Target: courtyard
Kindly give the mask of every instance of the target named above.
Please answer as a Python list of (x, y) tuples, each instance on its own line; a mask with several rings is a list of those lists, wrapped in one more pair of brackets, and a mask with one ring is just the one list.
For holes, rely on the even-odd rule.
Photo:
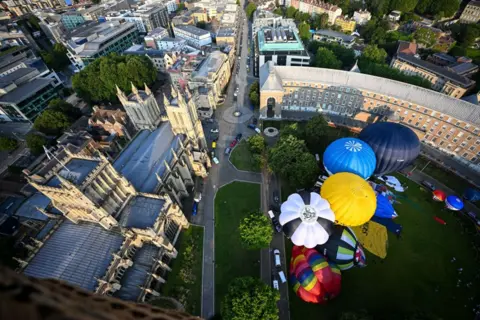
[(246, 140), (242, 140), (233, 150), (230, 155), (230, 160), (235, 167), (239, 170), (255, 172), (260, 172), (261, 170), (258, 164), (254, 160), (253, 156), (248, 147)]

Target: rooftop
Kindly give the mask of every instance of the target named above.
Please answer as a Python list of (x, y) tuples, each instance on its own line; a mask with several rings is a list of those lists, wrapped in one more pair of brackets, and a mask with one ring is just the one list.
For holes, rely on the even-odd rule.
[(299, 39), (298, 34), (291, 29), (286, 27), (270, 28), (272, 27), (265, 27), (258, 31), (258, 46), (260, 51), (301, 51), (305, 50), (302, 41)]
[(475, 105), (465, 101), (451, 97), (447, 95), (405, 83), (384, 78), (359, 73), (329, 69), (304, 67), (282, 66), (275, 66), (270, 61), (261, 67), (260, 72), (260, 84), (261, 92), (284, 90), (281, 82), (296, 81), (307, 83), (323, 83), (332, 86), (348, 87), (375, 93), (381, 93), (393, 98), (405, 101), (443, 113), (465, 122), (480, 125), (480, 109)]
[(158, 27), (154, 29), (147, 34), (146, 37), (153, 37), (164, 36), (166, 33), (168, 36), (168, 32), (165, 28), (159, 27)]
[(473, 6), (480, 7), (480, 1), (470, 1), (468, 4), (469, 6)]
[(155, 222), (160, 215), (163, 207), (165, 203), (165, 200), (161, 199), (147, 197), (141, 196), (137, 196), (132, 198), (120, 214), (119, 218), (119, 224), (124, 227), (128, 228), (132, 228), (145, 229), (150, 228), (154, 226)]
[(38, 78), (23, 84), (15, 89), (0, 97), (0, 103), (10, 103), (15, 104), (19, 103), (28, 98), (34, 95), (39, 91), (44, 88), (53, 83), (54, 79)]
[(235, 29), (228, 27), (220, 27), (217, 33), (217, 37), (223, 37), (234, 36), (235, 34)]
[(36, 75), (40, 73), (34, 68), (29, 67), (25, 68), (20, 68), (11, 73), (8, 74), (3, 77), (0, 78), (0, 86), (7, 86), (21, 78), (27, 75), (32, 74), (32, 78), (35, 74)]
[(0, 215), (5, 214), (9, 216), (12, 216), (21, 205), (25, 199), (24, 197), (16, 197), (10, 196), (12, 197), (8, 197), (1, 203), (0, 204)]
[(467, 78), (449, 70), (445, 68), (436, 65), (427, 61), (425, 61), (403, 53), (399, 53), (396, 57), (404, 61), (429, 71), (460, 85), (464, 87), (468, 87), (472, 85), (473, 81)]
[(99, 225), (91, 223), (84, 223), (74, 224), (66, 220), (52, 235), (44, 244), (25, 269), (23, 274), (30, 276), (43, 279), (52, 278), (62, 280), (87, 290), (94, 291), (97, 286), (97, 280), (103, 277), (107, 269), (113, 258), (113, 254), (119, 250), (124, 240), (121, 234), (106, 230)]
[[(165, 55), (165, 51), (161, 50), (152, 49), (144, 46), (143, 44), (139, 44), (137, 45), (133, 45), (126, 50), (125, 49), (124, 54), (143, 55), (147, 55), (151, 57), (164, 57)], [(164, 39), (161, 40), (164, 41)]]
[(418, 45), (416, 43), (405, 41), (400, 40), (399, 42), (398, 40), (397, 54), (400, 53), (408, 54), (411, 55), (415, 55), (417, 52)]
[(121, 288), (113, 294), (114, 296), (121, 299), (129, 301), (136, 301), (142, 292), (141, 288), (147, 279), (154, 263), (154, 259), (158, 257), (159, 252), (159, 248), (151, 244), (144, 244), (136, 253), (133, 259), (133, 266), (127, 269), (121, 280)]
[[(100, 161), (84, 159), (72, 158), (65, 166), (65, 168), (63, 168), (59, 171), (59, 175), (77, 185), (81, 185), (89, 174), (100, 164)], [(53, 187), (57, 187), (60, 185), (60, 181), (55, 175), (48, 181), (47, 185)]]
[(219, 71), (223, 64), (227, 59), (226, 55), (220, 51), (217, 50), (210, 53), (206, 59), (200, 64), (192, 75), (192, 77), (207, 77), (211, 73), (215, 73)]
[(211, 34), (207, 31), (196, 27), (191, 25), (178, 25), (174, 26), (174, 32), (175, 30), (176, 29), (182, 30), (184, 31), (195, 35), (200, 37), (201, 36), (209, 35)]
[(478, 65), (474, 64), (470, 62), (459, 62), (461, 63), (457, 63), (447, 68), (449, 69), (456, 73), (460, 75), (462, 75), (466, 73), (473, 72), (479, 69)]
[(340, 38), (345, 42), (350, 42), (354, 41), (355, 37), (350, 35), (347, 35), (343, 33), (331, 30), (323, 29), (315, 31), (315, 35), (316, 34), (324, 36), (336, 38)]
[(156, 174), (162, 178), (166, 172), (166, 167), (165, 162), (169, 163), (173, 160), (172, 148), (176, 153), (180, 147), (180, 141), (184, 138), (181, 136), (175, 136), (172, 131), (170, 123), (164, 122), (155, 131), (143, 130), (132, 140), (113, 163), (114, 168), (130, 181), (138, 192), (154, 193), (156, 188), (159, 183), (157, 179)]
[(47, 197), (41, 193), (35, 193), (24, 201), (18, 209), (15, 214), (16, 216), (24, 218), (38, 220), (43, 221), (47, 221), (48, 217), (38, 210), (37, 208), (42, 209), (46, 209), (51, 202), (50, 198)]

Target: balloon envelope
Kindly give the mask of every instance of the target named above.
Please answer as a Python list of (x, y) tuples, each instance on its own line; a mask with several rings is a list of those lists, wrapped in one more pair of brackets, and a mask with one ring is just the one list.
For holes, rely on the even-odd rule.
[(341, 285), (341, 273), (339, 268), (333, 263), (329, 263), (323, 255), (319, 254), (316, 250), (298, 246), (294, 246), (292, 250), (292, 256), (290, 264), (290, 281), (296, 294), (304, 301), (314, 303), (323, 303), (335, 297), (340, 293)]
[(327, 257), (329, 261), (333, 262), (342, 270), (346, 270), (356, 266), (362, 267), (366, 265), (366, 259), (362, 247), (361, 247), (355, 234), (350, 228), (341, 226), (335, 226), (334, 230), (328, 241), (324, 244), (316, 247), (319, 252)]
[(392, 205), (386, 197), (381, 194), (378, 194), (376, 203), (377, 205), (376, 210), (374, 214), (376, 217), (383, 218), (387, 218), (392, 219), (397, 217), (397, 215)]
[(419, 154), (420, 150), (420, 142), (416, 134), (409, 128), (398, 123), (386, 122), (377, 122), (369, 125), (361, 131), (358, 138), (368, 143), (375, 153), (377, 162), (374, 173), (378, 175), (382, 175), (400, 170), (412, 163)]
[(363, 248), (375, 255), (381, 258), (385, 258), (387, 254), (388, 240), (388, 236), (386, 227), (378, 223), (373, 221), (369, 221), (363, 225), (351, 228), (354, 232)]
[(360, 139), (352, 138), (341, 138), (331, 143), (326, 149), (323, 156), (323, 163), (326, 170), (330, 175), (341, 172), (349, 172), (358, 175), (364, 179), (368, 179), (372, 175), (376, 165), (376, 159), (375, 154), (369, 145)]
[(328, 201), (335, 215), (336, 223), (347, 226), (356, 226), (361, 225), (370, 220), (374, 213), (376, 208), (376, 199), (375, 192), (367, 182), (360, 177), (352, 173), (342, 172), (331, 176), (323, 183), (321, 190), (321, 196)]
[(434, 200), (442, 202), (445, 201), (446, 197), (447, 197), (446, 193), (441, 190), (438, 189), (433, 191), (433, 198)]
[(462, 200), (458, 197), (454, 195), (451, 195), (447, 197), (445, 201), (447, 208), (451, 210), (456, 211), (463, 209), (464, 205)]
[(467, 188), (465, 191), (464, 195), (465, 199), (471, 202), (475, 202), (479, 200), (480, 200), (480, 191), (476, 189), (471, 188)]
[(319, 244), (323, 244), (327, 241), (329, 236), (332, 231), (335, 216), (327, 200), (323, 199), (318, 193), (303, 192), (290, 195), (287, 200), (281, 206), (281, 213), (279, 217), (279, 221), (286, 236), (291, 239), (294, 244), (298, 246), (305, 246), (308, 248), (312, 248)]

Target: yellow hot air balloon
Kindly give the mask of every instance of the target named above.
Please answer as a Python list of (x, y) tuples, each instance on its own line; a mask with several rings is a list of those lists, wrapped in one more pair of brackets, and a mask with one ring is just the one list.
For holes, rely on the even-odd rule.
[(388, 238), (386, 227), (376, 222), (372, 221), (368, 221), (368, 222), (360, 226), (353, 227), (351, 228), (354, 232), (363, 248), (367, 250), (373, 254), (383, 259), (387, 256)]
[(331, 208), (335, 214), (336, 223), (345, 226), (358, 226), (363, 224), (370, 220), (376, 209), (376, 197), (374, 191), (370, 185), (359, 176), (351, 173), (344, 172), (331, 175), (324, 183), (321, 189), (321, 196), (329, 202)]

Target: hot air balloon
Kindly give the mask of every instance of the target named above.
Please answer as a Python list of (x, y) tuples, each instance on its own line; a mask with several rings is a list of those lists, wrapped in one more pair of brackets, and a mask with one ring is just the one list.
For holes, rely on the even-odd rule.
[(349, 227), (335, 226), (334, 230), (328, 241), (322, 245), (316, 246), (317, 251), (325, 256), (342, 270), (346, 270), (356, 266), (362, 267), (366, 265), (366, 260), (364, 252), (353, 231)]
[(387, 218), (392, 219), (397, 217), (398, 216), (389, 200), (384, 196), (381, 194), (377, 194), (376, 206), (377, 204), (376, 209), (374, 214), (376, 217), (383, 218)]
[(438, 189), (433, 191), (433, 200), (442, 202), (445, 201), (446, 197), (446, 193)]
[(294, 246), (292, 252), (292, 256), (290, 264), (290, 281), (296, 294), (304, 301), (312, 303), (325, 303), (338, 295), (341, 289), (341, 273), (339, 268), (333, 263), (327, 262), (326, 258), (313, 249), (309, 249), (304, 247)]
[(330, 175), (341, 172), (349, 172), (358, 175), (364, 179), (368, 179), (372, 175), (376, 165), (376, 159), (375, 154), (368, 144), (367, 144), (361, 140), (354, 138), (341, 138), (331, 143), (326, 149), (323, 156), (323, 163), (326, 170)]
[(321, 189), (321, 196), (328, 201), (335, 215), (336, 223), (347, 226), (356, 226), (361, 225), (370, 220), (374, 213), (376, 208), (376, 199), (375, 192), (365, 180), (355, 174), (343, 172), (332, 175), (325, 181)]
[(480, 191), (476, 189), (471, 188), (467, 188), (464, 193), (464, 198), (469, 201), (471, 202), (475, 202), (479, 200), (480, 200)]
[(376, 156), (376, 168), (374, 172), (377, 175), (382, 175), (400, 170), (406, 167), (416, 159), (420, 151), (420, 142), (416, 134), (409, 128), (398, 123), (384, 122), (377, 122), (369, 125), (361, 131), (358, 138), (370, 145)]
[(451, 195), (446, 198), (445, 203), (448, 209), (455, 211), (457, 211), (463, 209), (464, 205), (462, 200), (458, 197), (454, 195)]
[(375, 255), (381, 258), (385, 258), (387, 254), (388, 240), (388, 236), (386, 227), (378, 223), (373, 221), (369, 221), (363, 225), (351, 228), (354, 232), (363, 248)]
[(319, 244), (325, 243), (328, 239), (333, 227), (335, 216), (327, 200), (323, 199), (318, 193), (302, 192), (300, 194), (296, 193), (289, 196), (287, 200), (281, 206), (281, 213), (279, 217), (279, 222), (283, 227), (283, 231), (287, 237), (291, 239), (294, 244), (298, 246), (304, 246), (308, 248), (312, 248)]

